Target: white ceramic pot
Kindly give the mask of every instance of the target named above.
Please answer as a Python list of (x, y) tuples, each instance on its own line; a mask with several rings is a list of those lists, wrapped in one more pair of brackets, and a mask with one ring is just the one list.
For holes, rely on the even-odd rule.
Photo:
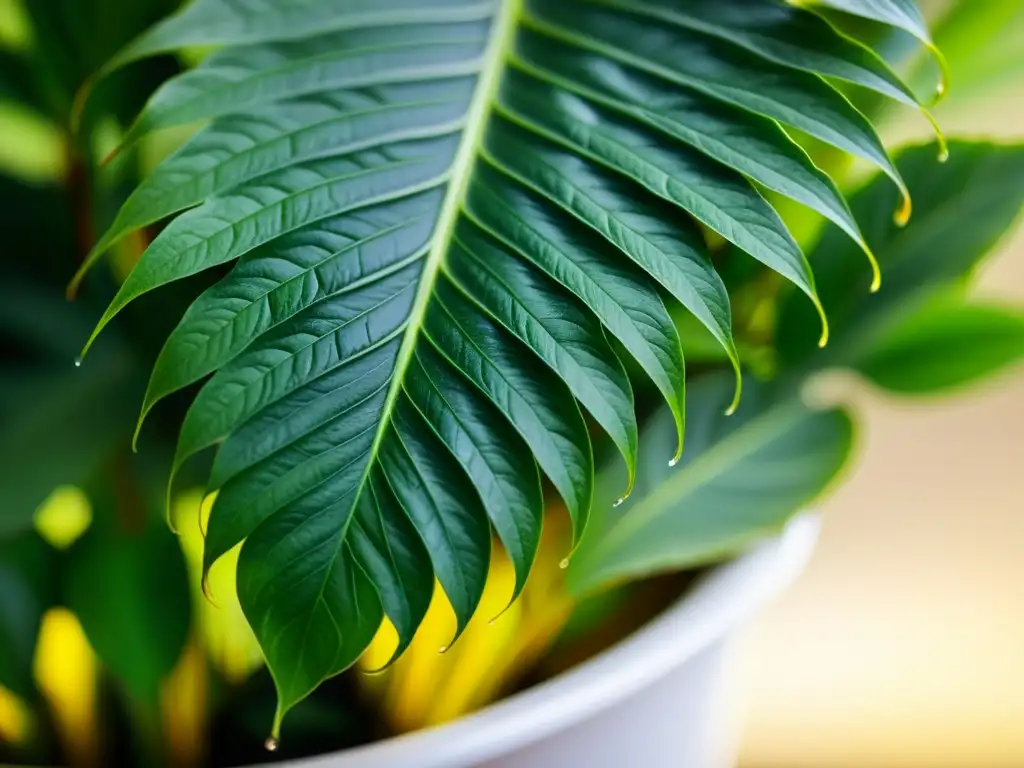
[(735, 560), (721, 566), (655, 620), (620, 643), (570, 671), (449, 724), (419, 731), (351, 750), (285, 764), (293, 768), (547, 768), (578, 766), (593, 768), (724, 768), (735, 764), (741, 706), (738, 687), (732, 683), (737, 639), (770, 600), (782, 592), (804, 568), (818, 536), (818, 518), (807, 515), (794, 519), (778, 537), (764, 542)]

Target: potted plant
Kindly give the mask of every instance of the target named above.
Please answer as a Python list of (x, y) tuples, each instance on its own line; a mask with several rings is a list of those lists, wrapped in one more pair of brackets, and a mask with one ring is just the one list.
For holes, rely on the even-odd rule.
[[(796, 518), (842, 475), (856, 432), (847, 409), (807, 395), (820, 372), (850, 368), (889, 392), (924, 394), (966, 384), (1024, 356), (1024, 321), (1019, 311), (975, 302), (964, 289), (976, 265), (1018, 216), (1024, 196), (1024, 146), (938, 138), (890, 154), (874, 129), (891, 102), (929, 113), (921, 71), (944, 93), (947, 68), (913, 2), (824, 0), (808, 8), (771, 0), (399, 0), (195, 1), (147, 29), (175, 3), (140, 3), (107, 35), (98, 19), (123, 12), (120, 0), (95, 0), (96, 17), (82, 21), (25, 3), (36, 41), (12, 57), (11, 92), (60, 127), (60, 185), (10, 188), (10, 230), (60, 265), (79, 258), (68, 307), (53, 296), (54, 267), (12, 265), (0, 319), (11, 332), (0, 549), (0, 666), (12, 758), (37, 761), (226, 764), (329, 752), (311, 766), (625, 764), (728, 765), (731, 753), (727, 681), (732, 640), (760, 607), (796, 574), (814, 543), (814, 518)], [(966, 13), (991, 23), (1000, 11), (965, 4), (947, 12), (945, 33)], [(61, 676), (89, 693), (85, 704), (62, 693)], [(850, 158), (875, 166), (878, 175), (857, 180)], [(473, 715), (456, 718), (516, 689), (520, 692)], [(60, 671), (73, 646), (84, 661)], [(171, 129), (189, 138), (167, 153)], [(112, 269), (92, 269), (109, 252)]]

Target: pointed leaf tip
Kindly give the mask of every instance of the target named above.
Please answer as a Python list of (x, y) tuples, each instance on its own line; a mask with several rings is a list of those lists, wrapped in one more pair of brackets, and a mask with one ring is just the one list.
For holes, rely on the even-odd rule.
[(726, 409), (724, 413), (725, 416), (732, 416), (736, 411), (741, 401), (743, 385), (741, 368), (737, 359), (734, 355), (731, 360), (733, 366), (735, 379), (733, 398), (730, 404)]
[(909, 193), (906, 189), (902, 189), (902, 198), (900, 206), (894, 214), (893, 219), (894, 223), (899, 227), (905, 227), (910, 220), (912, 213), (912, 201)]
[(823, 348), (827, 346), (829, 339), (829, 326), (827, 317), (823, 307), (817, 297), (815, 300), (815, 306), (819, 313), (821, 320), (821, 334), (818, 343), (819, 348)]

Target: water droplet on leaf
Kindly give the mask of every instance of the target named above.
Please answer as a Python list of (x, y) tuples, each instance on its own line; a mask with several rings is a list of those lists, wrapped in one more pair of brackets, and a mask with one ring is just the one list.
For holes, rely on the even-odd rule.
[(265, 749), (270, 752), (276, 752), (278, 748), (279, 744), (277, 739), (272, 736), (266, 739), (264, 743)]
[(680, 458), (676, 457), (675, 457), (668, 462), (668, 466), (671, 468), (676, 466)]
[(77, 368), (81, 367), (82, 362), (82, 358), (76, 358), (74, 361), (74, 366)]
[(561, 560), (559, 564), (559, 568), (564, 570), (564, 569), (568, 568), (569, 564), (569, 562), (568, 558), (565, 558)]
[(446, 653), (450, 646), (446, 645), (442, 645), (437, 653), (442, 654)]

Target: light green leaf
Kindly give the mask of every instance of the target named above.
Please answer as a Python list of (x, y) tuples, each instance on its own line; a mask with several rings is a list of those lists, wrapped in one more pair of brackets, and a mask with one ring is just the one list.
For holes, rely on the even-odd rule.
[(654, 0), (627, 11), (611, 0), (356, 0), (340, 8), (328, 0), (198, 0), (132, 44), (104, 70), (184, 44), (216, 47), (198, 67), (166, 82), (139, 116), (125, 142), (169, 125), (206, 124), (138, 189), (87, 259), (81, 273), (127, 233), (183, 211), (153, 241), (100, 320), (97, 333), (130, 301), (161, 286), (234, 261), (232, 270), (194, 302), (158, 357), (143, 407), (143, 416), (165, 397), (207, 377), (182, 426), (174, 470), (199, 451), (217, 446), (209, 487), (220, 489), (207, 529), (205, 567), (242, 541), (238, 580), (241, 602), (268, 659), (280, 696), (277, 720), (322, 680), (354, 662), (385, 614), (397, 628), (400, 654), (415, 634), (438, 581), (456, 613), (458, 634), (476, 609), (488, 569), (493, 530), (515, 565), (517, 595), (534, 561), (541, 514), (540, 472), (563, 499), (579, 547), (592, 509), (594, 470), (585, 408), (626, 459), (625, 491), (642, 470), (628, 363), (651, 378), (673, 414), (675, 444), (662, 461), (678, 458), (685, 422), (685, 361), (669, 303), (683, 306), (718, 343), (739, 374), (729, 299), (697, 224), (720, 234), (816, 299), (815, 280), (800, 249), (756, 185), (778, 191), (824, 214), (861, 246), (860, 230), (834, 184), (786, 134), (787, 127), (816, 135), (897, 175), (871, 125), (823, 76), (845, 78), (898, 98), (910, 97), (875, 56), (810, 15), (767, 0), (733, 0), (676, 11)]
[[(680, 467), (653, 466), (638, 482), (636, 494), (621, 508), (598, 507), (605, 520), (569, 565), (569, 588), (581, 595), (620, 581), (704, 564), (732, 555), (757, 539), (779, 530), (791, 516), (820, 494), (848, 461), (854, 430), (848, 416), (841, 410), (814, 412), (797, 401), (765, 402), (768, 393), (749, 391), (735, 416), (725, 418), (720, 414), (730, 395), (728, 385), (721, 377), (711, 377), (691, 386), (689, 400), (689, 449)], [(665, 446), (667, 420), (662, 413), (641, 434), (641, 447)]]
[(990, 376), (1000, 370), (1024, 359), (1024, 315), (991, 305), (966, 303), (958, 296), (942, 298), (903, 318), (883, 333), (868, 352), (855, 362), (855, 368), (884, 389), (904, 394), (934, 393), (964, 386), (978, 379)]

